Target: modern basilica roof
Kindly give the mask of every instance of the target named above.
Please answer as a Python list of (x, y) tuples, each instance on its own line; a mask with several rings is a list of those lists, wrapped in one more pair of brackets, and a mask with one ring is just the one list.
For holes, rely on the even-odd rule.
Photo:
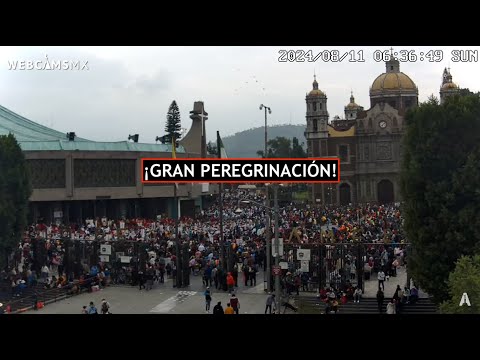
[[(103, 142), (91, 141), (83, 138), (77, 137), (72, 141), (67, 140), (67, 134), (47, 127), (32, 121), (17, 114), (0, 105), (0, 135), (7, 135), (11, 132), (19, 143), (23, 151), (70, 151), (74, 150), (83, 151), (124, 151), (147, 152), (171, 152), (171, 144), (151, 144), (137, 143), (125, 141), (115, 142)], [(184, 147), (179, 146), (176, 150), (177, 153), (185, 153)]]

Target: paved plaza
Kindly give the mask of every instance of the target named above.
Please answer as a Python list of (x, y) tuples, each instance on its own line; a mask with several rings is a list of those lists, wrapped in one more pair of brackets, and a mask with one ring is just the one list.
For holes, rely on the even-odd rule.
[[(131, 286), (111, 286), (98, 292), (86, 293), (46, 305), (43, 309), (36, 311), (30, 310), (27, 314), (80, 314), (83, 306), (88, 306), (92, 300), (100, 313), (101, 300), (105, 298), (110, 304), (112, 314), (206, 314), (205, 307), (204, 287), (200, 276), (190, 276), (191, 286), (180, 289), (173, 288), (172, 280), (168, 279), (164, 284), (155, 284), (154, 289), (147, 291)], [(264, 290), (263, 271), (257, 275), (257, 286), (247, 287), (240, 283), (236, 293), (240, 303), (240, 314), (264, 314), (267, 295)], [(225, 308), (230, 296), (227, 292), (217, 291), (211, 286), (212, 294), (211, 311), (219, 300)]]
[[(191, 286), (180, 289), (174, 289), (172, 279), (168, 279), (164, 284), (156, 284), (151, 291), (141, 290), (132, 286), (111, 286), (94, 293), (86, 293), (53, 303), (48, 304), (42, 309), (37, 311), (29, 310), (27, 314), (81, 314), (82, 306), (88, 306), (92, 300), (100, 313), (101, 300), (105, 298), (111, 304), (111, 312), (115, 314), (206, 314), (204, 292), (205, 288), (202, 283), (201, 276), (190, 276)], [(267, 295), (265, 291), (264, 275), (261, 271), (257, 277), (257, 286), (245, 286), (240, 282), (236, 294), (240, 302), (240, 314), (264, 314)], [(398, 268), (397, 277), (391, 277), (389, 281), (385, 281), (385, 295), (388, 299), (393, 296), (397, 285), (405, 286), (407, 277), (405, 267)], [(212, 293), (211, 311), (219, 300), (225, 309), (230, 297), (227, 292), (218, 291), (211, 287)], [(378, 282), (375, 274), (371, 279), (365, 282), (364, 297), (375, 297), (378, 287)], [(315, 296), (315, 293), (300, 293), (300, 295)], [(420, 291), (420, 297), (428, 296)]]

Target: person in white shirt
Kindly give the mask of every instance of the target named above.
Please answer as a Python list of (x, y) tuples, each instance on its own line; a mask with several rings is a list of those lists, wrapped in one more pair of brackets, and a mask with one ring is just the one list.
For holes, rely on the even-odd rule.
[(354, 301), (355, 303), (359, 303), (360, 301), (361, 295), (362, 297), (362, 292), (361, 288), (357, 287), (354, 293)]
[(44, 265), (41, 270), (42, 277), (44, 281), (45, 283), (45, 281), (49, 275), (50, 271), (48, 267), (45, 265)]
[(108, 301), (105, 300), (107, 299), (102, 299), (101, 312), (103, 314), (109, 314), (110, 312), (110, 305)]
[(393, 298), (387, 305), (387, 311), (386, 309), (387, 314), (396, 314), (396, 308)]
[(385, 277), (386, 277), (384, 272), (382, 271), (384, 270), (380, 270), (378, 274), (378, 283), (379, 289), (381, 288), (383, 292), (384, 290), (384, 285)]

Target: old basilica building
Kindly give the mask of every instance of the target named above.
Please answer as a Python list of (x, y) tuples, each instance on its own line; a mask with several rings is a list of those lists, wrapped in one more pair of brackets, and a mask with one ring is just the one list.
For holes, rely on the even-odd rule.
[[(327, 96), (318, 86), (318, 82), (314, 78), (313, 89), (306, 95), (306, 137), (309, 157), (339, 157), (341, 164), (341, 180), (339, 184), (316, 184), (312, 186), (312, 200), (317, 203), (330, 204), (340, 204), (376, 202), (382, 204), (401, 201), (399, 176), (402, 156), (402, 148), (401, 139), (404, 132), (404, 116), (407, 110), (418, 105), (418, 88), (409, 76), (400, 71), (400, 62), (394, 59), (386, 63), (386, 70), (374, 80), (370, 88), (370, 108), (366, 110), (356, 103), (352, 92), (350, 102), (344, 107), (345, 119), (340, 119), (337, 115), (330, 123), (327, 107)], [(440, 90), (440, 98), (442, 102), (448, 97), (457, 93), (460, 89), (453, 81), (449, 70), (445, 69)]]

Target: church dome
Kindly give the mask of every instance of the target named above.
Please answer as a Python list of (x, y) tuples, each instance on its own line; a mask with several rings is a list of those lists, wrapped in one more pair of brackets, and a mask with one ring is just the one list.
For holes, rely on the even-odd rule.
[(346, 110), (352, 110), (359, 109), (362, 107), (356, 103), (355, 104), (355, 99), (353, 95), (353, 90), (351, 93), (350, 101), (345, 107)]
[(346, 107), (346, 108), (351, 109), (356, 109), (360, 106), (354, 102), (353, 103), (349, 103)]
[(308, 95), (309, 96), (323, 96), (325, 95), (321, 90), (317, 89), (313, 89), (313, 91), (312, 89)]
[(416, 90), (416, 86), (409, 76), (401, 72), (396, 72), (394, 73), (384, 73), (377, 77), (374, 81), (371, 88), (372, 91), (393, 90)]
[(456, 83), (450, 82), (446, 82), (448, 83), (443, 84), (441, 88), (443, 90), (456, 90), (458, 89), (458, 85), (454, 84)]
[(308, 96), (317, 97), (321, 97), (325, 96), (325, 93), (318, 89), (318, 83), (316, 79), (316, 75), (314, 75), (313, 89), (309, 92)]
[(400, 65), (399, 60), (393, 59), (386, 62), (386, 72), (381, 74), (374, 80), (370, 89), (370, 94), (376, 96), (381, 95), (385, 92), (387, 93), (396, 92), (417, 93), (418, 91), (416, 86), (412, 79), (407, 75), (400, 71)]

